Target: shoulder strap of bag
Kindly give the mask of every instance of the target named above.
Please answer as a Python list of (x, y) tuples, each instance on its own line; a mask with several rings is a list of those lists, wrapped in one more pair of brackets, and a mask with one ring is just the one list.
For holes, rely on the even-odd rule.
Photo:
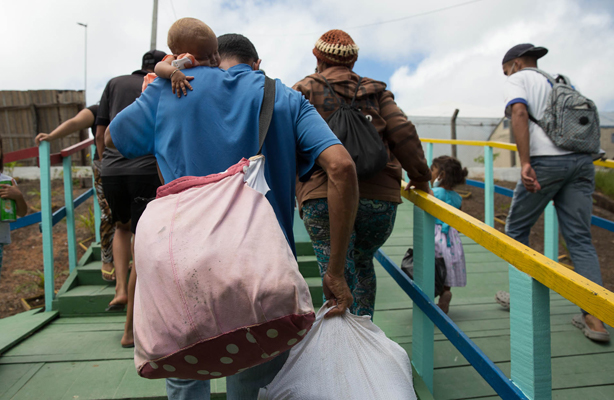
[(353, 107), (358, 91), (360, 87), (360, 82), (361, 84), (362, 77), (359, 76), (359, 77), (356, 88), (354, 95), (352, 99), (351, 104), (350, 106)]
[(336, 99), (339, 105), (341, 106), (342, 102), (338, 95), (336, 93), (333, 89), (329, 82), (323, 75), (319, 73), (320, 76), (324, 81), (332, 94)]
[(537, 72), (547, 78), (551, 85), (552, 86), (558, 82), (549, 74), (542, 70), (537, 68), (527, 67), (522, 69), (523, 70), (528, 70)]
[(528, 115), (529, 120), (533, 122), (538, 125), (539, 125), (539, 122), (527, 109)]
[(264, 141), (268, 132), (273, 113), (275, 100), (275, 80), (272, 79), (265, 75), (264, 95), (259, 118), (259, 149), (257, 155), (261, 154)]
[[(527, 70), (534, 71), (546, 77), (549, 82), (551, 86), (554, 86), (557, 82), (553, 77), (544, 71), (540, 69), (531, 67), (527, 67), (522, 69), (523, 70)], [(527, 109), (529, 120), (539, 125), (539, 121), (528, 111), (528, 106)]]

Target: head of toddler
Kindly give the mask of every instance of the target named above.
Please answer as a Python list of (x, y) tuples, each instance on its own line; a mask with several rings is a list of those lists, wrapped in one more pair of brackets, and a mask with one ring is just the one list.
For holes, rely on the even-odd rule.
[(467, 169), (462, 167), (460, 161), (453, 157), (449, 156), (441, 156), (434, 159), (431, 166), (432, 176), (431, 182), (433, 187), (441, 187), (447, 190), (453, 190), (457, 185), (465, 184), (465, 179), (468, 174)]
[(183, 18), (176, 21), (169, 30), (167, 41), (168, 46), (176, 59), (180, 54), (189, 53), (195, 58), (199, 66), (206, 66), (215, 67), (219, 65), (220, 61), (217, 38), (215, 34), (210, 27), (200, 20), (193, 18)]

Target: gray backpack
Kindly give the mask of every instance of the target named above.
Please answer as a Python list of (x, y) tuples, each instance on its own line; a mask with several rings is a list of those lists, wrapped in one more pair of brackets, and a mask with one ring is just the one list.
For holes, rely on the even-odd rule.
[(539, 73), (546, 77), (552, 86), (552, 90), (542, 119), (538, 120), (529, 112), (529, 119), (540, 126), (555, 145), (565, 150), (581, 153), (598, 153), (600, 149), (600, 126), (598, 112), (594, 102), (584, 96), (572, 87), (570, 79), (560, 74), (556, 79), (538, 68), (524, 68), (524, 70), (531, 70)]

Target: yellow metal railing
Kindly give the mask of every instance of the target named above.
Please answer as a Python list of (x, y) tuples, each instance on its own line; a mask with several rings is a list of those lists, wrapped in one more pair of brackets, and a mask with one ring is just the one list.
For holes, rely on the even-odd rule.
[[(551, 289), (609, 325), (614, 326), (614, 293), (598, 285), (558, 263), (558, 240), (559, 232), (556, 212), (552, 202), (545, 208), (544, 241), (544, 256), (494, 229), (494, 186), (493, 148), (517, 152), (516, 144), (486, 141), (436, 139), (421, 139), (426, 145), (426, 158), (430, 166), (433, 156), (433, 148), (435, 144), (482, 146), (484, 150), (484, 223), (420, 191), (402, 189), (402, 195), (414, 204), (414, 282), (432, 301), (434, 282), (434, 242), (434, 220), (438, 218), (472, 239), (477, 243), (509, 263), (509, 283), (511, 303), (510, 316), (511, 381), (522, 391), (524, 397), (508, 393), (505, 398), (525, 398), (533, 400), (550, 400), (552, 387), (551, 370), (550, 298), (549, 294)], [(432, 384), (433, 358), (433, 320), (419, 307), (414, 307), (412, 353), (414, 361), (424, 381)], [(510, 387), (502, 380), (489, 382), (501, 396)], [(608, 160), (604, 161), (598, 160), (595, 165), (614, 169), (614, 161)], [(493, 288), (493, 295), (496, 290), (505, 288)], [(503, 391), (497, 390), (500, 385)]]
[[(486, 146), (512, 151), (517, 151), (517, 146), (514, 144), (502, 142), (492, 141), (464, 140), (441, 139), (437, 139), (421, 138), (421, 142), (425, 143), (440, 144), (462, 145), (471, 146), (477, 146), (481, 147)], [(598, 160), (594, 162), (595, 165), (608, 168), (614, 168), (614, 160)]]
[(464, 140), (439, 139), (420, 138), (421, 142), (425, 143), (442, 144), (451, 144), (473, 146), (481, 146), (479, 147), (487, 146), (513, 151), (517, 151), (517, 146), (514, 144), (501, 142), (491, 141)]
[(574, 272), (562, 265), (550, 259), (469, 215), (421, 191), (402, 189), (401, 195), (429, 214), (439, 219), (453, 227), (485, 248), (533, 278), (611, 326), (614, 326), (614, 293)]

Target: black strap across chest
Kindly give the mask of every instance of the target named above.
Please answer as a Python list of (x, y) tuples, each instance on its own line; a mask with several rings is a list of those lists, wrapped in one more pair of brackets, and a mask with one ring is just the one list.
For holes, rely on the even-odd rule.
[(261, 154), (264, 141), (268, 132), (272, 118), (275, 100), (275, 81), (267, 76), (265, 76), (264, 94), (259, 117), (259, 149), (257, 154)]
[[(343, 104), (345, 104), (333, 89), (328, 80), (321, 74), (319, 74), (325, 82), (333, 96), (336, 98), (340, 106)], [(362, 77), (359, 76), (359, 77), (355, 91), (351, 102), (350, 107), (353, 107), (354, 105), (357, 94), (360, 87), (360, 82), (361, 84)]]

